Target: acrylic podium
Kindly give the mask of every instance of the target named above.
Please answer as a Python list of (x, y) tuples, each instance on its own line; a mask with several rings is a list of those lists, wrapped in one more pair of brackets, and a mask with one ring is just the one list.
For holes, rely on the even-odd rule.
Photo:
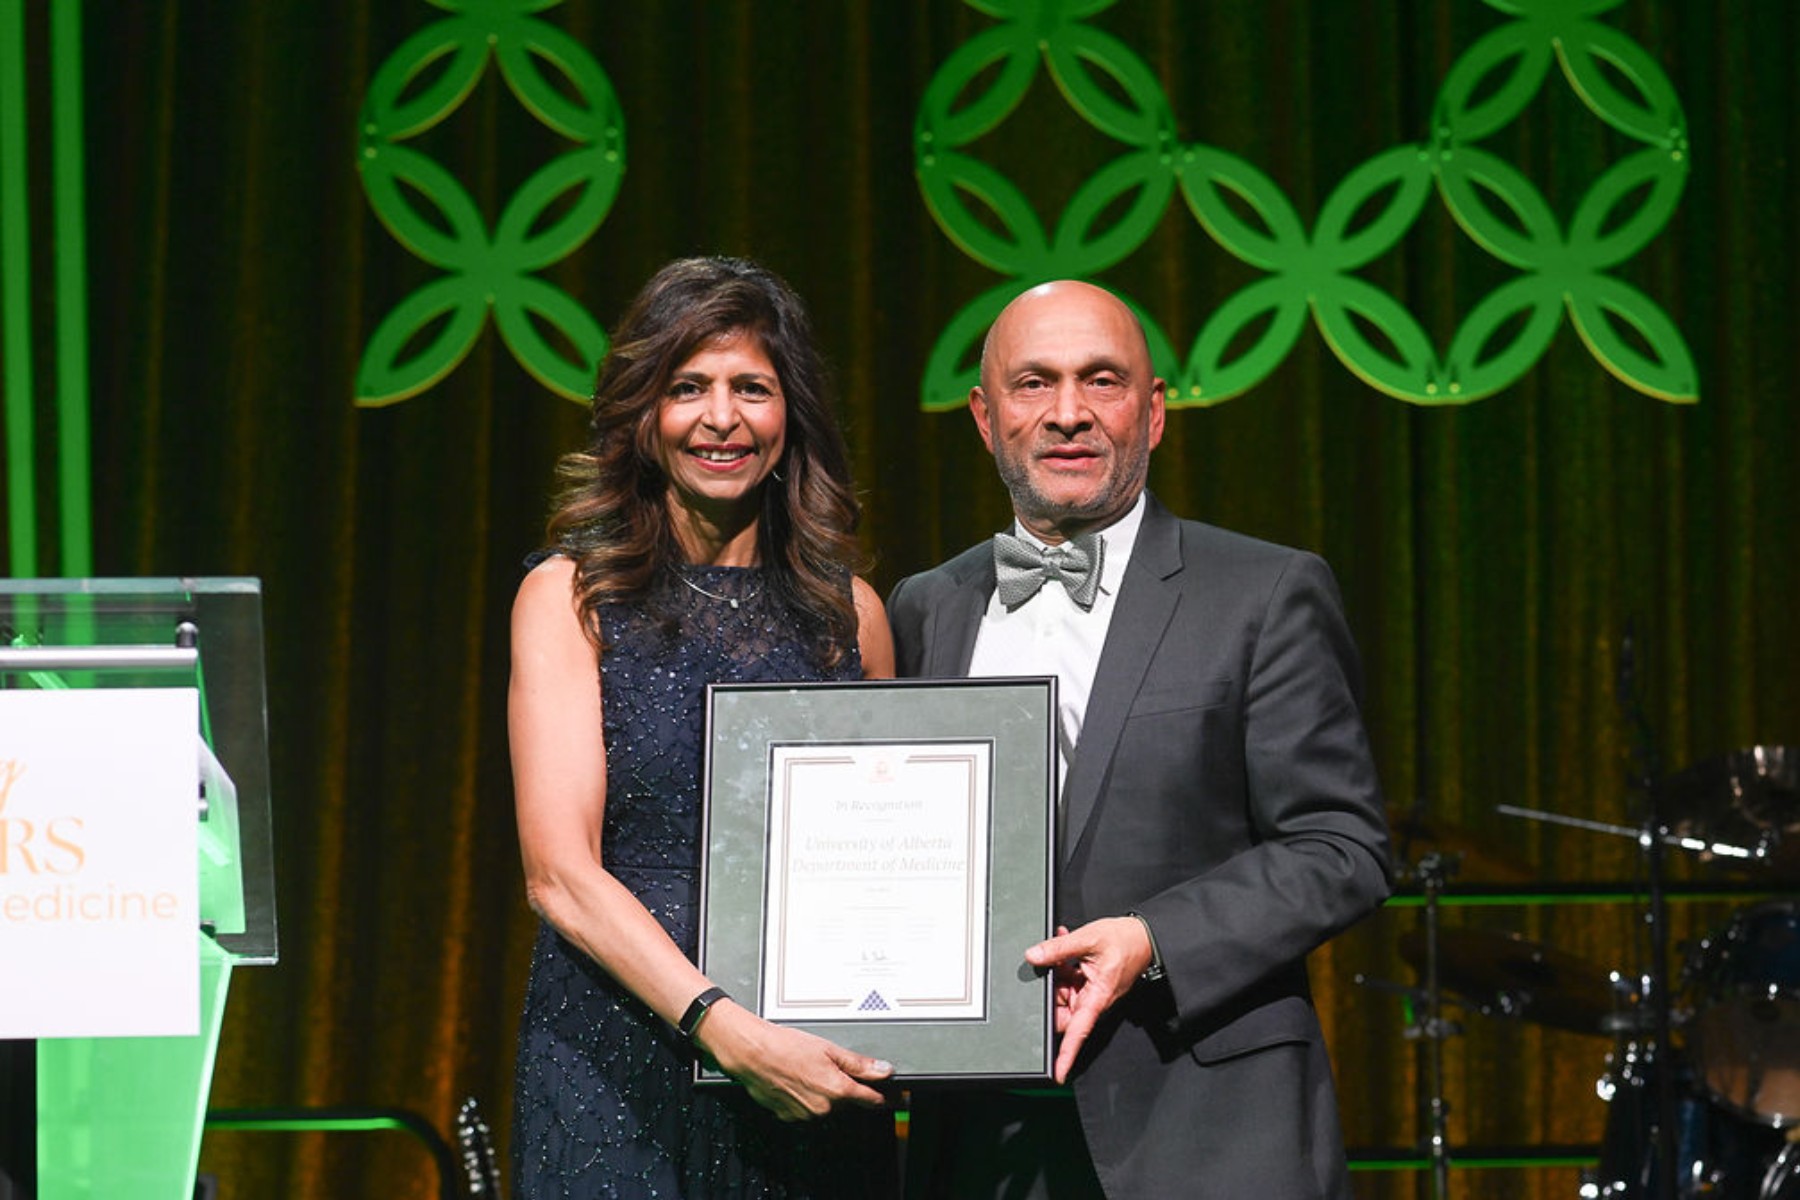
[[(70, 1036), (57, 1007), (47, 1020), (22, 1001), (4, 1031), (13, 1086), (0, 1086), (0, 1126), (14, 1130), (11, 1162), (0, 1159), (0, 1200), (65, 1200), (128, 1197), (138, 1200), (191, 1200), (229, 979), (235, 965), (272, 964), (277, 957), (260, 584), (249, 578), (0, 580), (0, 923), (0, 941), (55, 960), (28, 980), (8, 979), (7, 989), (44, 987), (43, 1008), (51, 1009), (49, 979), (67, 988), (62, 972), (96, 971), (101, 1025), (122, 1013), (129, 1030), (136, 996), (128, 971), (109, 974), (81, 949), (59, 950), (109, 920), (162, 917), (159, 937), (176, 948), (173, 971), (157, 956), (152, 974), (180, 980), (177, 1001), (192, 1034)], [(82, 840), (100, 841), (102, 819), (77, 811), (89, 798), (37, 799), (49, 781), (84, 778), (57, 765), (79, 746), (102, 771), (117, 739), (176, 743), (174, 782), (159, 792), (159, 820), (181, 853), (168, 856), (180, 881), (193, 869), (197, 884), (158, 909), (176, 891), (157, 892), (134, 910), (129, 886), (77, 877), (106, 856)], [(158, 724), (128, 720), (140, 700), (163, 705)], [(78, 726), (40, 735), (39, 711)], [(129, 785), (108, 790), (105, 803), (127, 807), (135, 800)], [(192, 857), (184, 843), (191, 811)]]

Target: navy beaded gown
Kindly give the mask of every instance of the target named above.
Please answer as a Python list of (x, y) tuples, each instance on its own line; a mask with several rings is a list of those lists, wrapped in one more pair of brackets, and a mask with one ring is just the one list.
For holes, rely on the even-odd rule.
[[(893, 1196), (899, 1187), (892, 1116), (882, 1111), (846, 1110), (818, 1122), (782, 1123), (735, 1087), (693, 1087), (693, 1052), (682, 1037), (546, 924), (539, 926), (519, 1039), (512, 1144), (516, 1200), (745, 1197), (795, 1198)], [(683, 567), (642, 605), (603, 608), (602, 697), (607, 779), (602, 841), (604, 865), (643, 902), (691, 959), (695, 954), (700, 821), (699, 786), (705, 684), (859, 677), (855, 650), (831, 672), (822, 672), (752, 568)]]

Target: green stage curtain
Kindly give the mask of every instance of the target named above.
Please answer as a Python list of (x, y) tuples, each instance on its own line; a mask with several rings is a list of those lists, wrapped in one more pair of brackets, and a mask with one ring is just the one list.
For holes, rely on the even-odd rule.
[[(506, 1145), (513, 1041), (534, 919), (523, 904), (504, 732), (508, 609), (523, 557), (537, 543), (554, 458), (580, 441), (584, 413), (525, 374), (488, 327), (470, 357), (431, 390), (386, 408), (354, 407), (356, 364), (376, 321), (430, 275), (373, 216), (356, 174), (357, 112), (376, 66), (443, 10), (407, 0), (96, 2), (85, 9), (96, 573), (258, 575), (263, 581), (283, 956), (279, 967), (239, 972), (218, 1060), (213, 1106), (402, 1105), (447, 1129), (462, 1097), (478, 1095)], [(1627, 630), (1646, 721), (1666, 772), (1746, 744), (1800, 744), (1798, 336), (1800, 20), (1788, 5), (1629, 0), (1601, 18), (1645, 45), (1673, 80), (1691, 124), (1693, 170), (1673, 223), (1620, 272), (1666, 308), (1700, 364), (1701, 402), (1678, 408), (1635, 392), (1603, 371), (1565, 320), (1544, 360), (1516, 387), (1466, 407), (1421, 408), (1381, 395), (1346, 372), (1311, 327), (1269, 381), (1217, 407), (1172, 412), (1151, 485), (1178, 512), (1323, 553), (1336, 568), (1367, 669), (1367, 716), (1394, 811), (1420, 819), (1404, 851), (1467, 850), (1461, 881), (1557, 884), (1630, 880), (1641, 868), (1631, 840), (1497, 814), (1502, 803), (1612, 823), (1636, 820), (1631, 727), (1615, 697)], [(810, 302), (840, 387), (878, 588), (988, 535), (1009, 512), (967, 416), (919, 410), (919, 380), (938, 331), (996, 276), (963, 255), (931, 220), (913, 176), (912, 131), (921, 93), (947, 56), (993, 20), (960, 3), (569, 3), (541, 14), (579, 39), (610, 75), (626, 117), (629, 165), (615, 206), (584, 249), (545, 273), (609, 327), (642, 280), (671, 256), (746, 253), (782, 272)], [(1268, 171), (1310, 222), (1329, 187), (1380, 149), (1424, 138), (1447, 66), (1504, 17), (1475, 0), (1125, 0), (1093, 20), (1141, 54), (1163, 80), (1184, 137), (1223, 147)], [(1425, 1080), (1399, 995), (1356, 979), (1413, 981), (1397, 946), (1420, 912), (1393, 905), (1318, 954), (1313, 968), (1353, 1145), (1411, 1145), (1421, 1132)], [(1464, 1033), (1444, 1047), (1452, 1142), (1595, 1144), (1607, 1115), (1594, 1093), (1608, 1039), (1464, 1013)], [(401, 1134), (217, 1132), (202, 1156), (226, 1197), (431, 1197), (430, 1164)], [(1145, 303), (1184, 350), (1203, 316), (1249, 278), (1176, 200), (1146, 247), (1104, 277)], [(490, 72), (451, 122), (422, 141), (493, 213), (556, 145)], [(1499, 276), (1434, 201), (1398, 251), (1365, 271), (1417, 314), (1439, 344)], [(1562, 209), (1627, 145), (1580, 106), (1556, 71), (1504, 149)], [(1052, 214), (1108, 154), (1042, 77), (990, 152)], [(1600, 966), (1628, 966), (1639, 913), (1632, 905), (1448, 909), (1446, 926), (1519, 933)], [(1573, 1168), (1458, 1173), (1459, 1197), (1573, 1196)], [(1362, 1198), (1420, 1196), (1418, 1174), (1359, 1172)], [(1678, 906), (1678, 940), (1717, 925), (1738, 901)], [(1678, 879), (1722, 878), (1677, 859)]]

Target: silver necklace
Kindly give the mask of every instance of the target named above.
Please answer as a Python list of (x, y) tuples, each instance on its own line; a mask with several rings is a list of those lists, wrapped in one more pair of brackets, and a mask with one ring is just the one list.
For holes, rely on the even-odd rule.
[(723, 595), (713, 592), (701, 587), (683, 575), (678, 575), (681, 581), (691, 589), (702, 596), (729, 604), (731, 609), (736, 610), (740, 608), (740, 600), (747, 600), (754, 599), (761, 589), (753, 589), (740, 598)]

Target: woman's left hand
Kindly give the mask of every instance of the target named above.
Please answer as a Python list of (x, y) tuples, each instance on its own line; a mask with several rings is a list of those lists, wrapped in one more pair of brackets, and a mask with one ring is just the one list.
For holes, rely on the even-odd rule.
[(893, 1074), (893, 1065), (854, 1052), (818, 1036), (763, 1020), (734, 1002), (715, 1003), (696, 1032), (696, 1041), (726, 1074), (744, 1085), (751, 1097), (783, 1121), (819, 1119), (844, 1104), (876, 1109), (885, 1105), (885, 1096), (869, 1084), (882, 1082)]

